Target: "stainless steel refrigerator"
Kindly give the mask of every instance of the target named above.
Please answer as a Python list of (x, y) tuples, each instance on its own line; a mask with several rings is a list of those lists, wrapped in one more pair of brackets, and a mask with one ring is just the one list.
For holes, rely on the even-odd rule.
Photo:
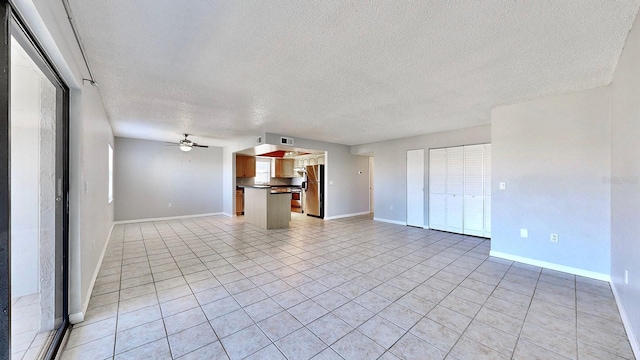
[(311, 165), (306, 167), (306, 176), (307, 176), (304, 187), (305, 193), (305, 211), (308, 216), (323, 218), (324, 216), (324, 165)]

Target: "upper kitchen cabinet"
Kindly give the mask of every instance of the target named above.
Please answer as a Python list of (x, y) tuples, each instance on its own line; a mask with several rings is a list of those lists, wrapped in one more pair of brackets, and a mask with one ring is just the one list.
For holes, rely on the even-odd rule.
[(236, 155), (236, 177), (245, 178), (251, 178), (256, 176), (256, 158), (251, 156), (240, 155)]
[(274, 159), (274, 173), (273, 177), (278, 178), (290, 178), (295, 177), (294, 166), (294, 159)]

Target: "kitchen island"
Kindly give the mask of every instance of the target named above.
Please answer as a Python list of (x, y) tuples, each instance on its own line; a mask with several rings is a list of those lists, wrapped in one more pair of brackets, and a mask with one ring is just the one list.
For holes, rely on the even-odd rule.
[(244, 186), (244, 206), (245, 222), (258, 226), (264, 229), (270, 229), (287, 228), (291, 219), (291, 192), (284, 189), (271, 188), (271, 186)]

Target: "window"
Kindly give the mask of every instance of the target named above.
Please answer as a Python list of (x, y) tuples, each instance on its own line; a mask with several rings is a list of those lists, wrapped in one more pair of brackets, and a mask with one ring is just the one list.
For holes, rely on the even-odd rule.
[(268, 184), (270, 180), (271, 163), (271, 159), (259, 159), (259, 157), (256, 161), (256, 175), (254, 183), (257, 184)]
[(108, 203), (114, 202), (113, 201), (113, 149), (111, 145), (112, 144), (108, 144), (108, 198)]

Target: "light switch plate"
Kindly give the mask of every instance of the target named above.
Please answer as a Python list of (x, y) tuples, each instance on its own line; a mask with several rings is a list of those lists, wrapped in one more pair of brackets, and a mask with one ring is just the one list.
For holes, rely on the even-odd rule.
[(500, 190), (506, 190), (506, 183), (504, 182), (500, 182), (499, 185)]
[(528, 238), (528, 230), (526, 229), (520, 229), (520, 236), (523, 238)]
[(628, 285), (629, 275), (628, 276), (628, 271), (629, 270), (625, 269), (625, 273), (624, 280), (626, 285)]

